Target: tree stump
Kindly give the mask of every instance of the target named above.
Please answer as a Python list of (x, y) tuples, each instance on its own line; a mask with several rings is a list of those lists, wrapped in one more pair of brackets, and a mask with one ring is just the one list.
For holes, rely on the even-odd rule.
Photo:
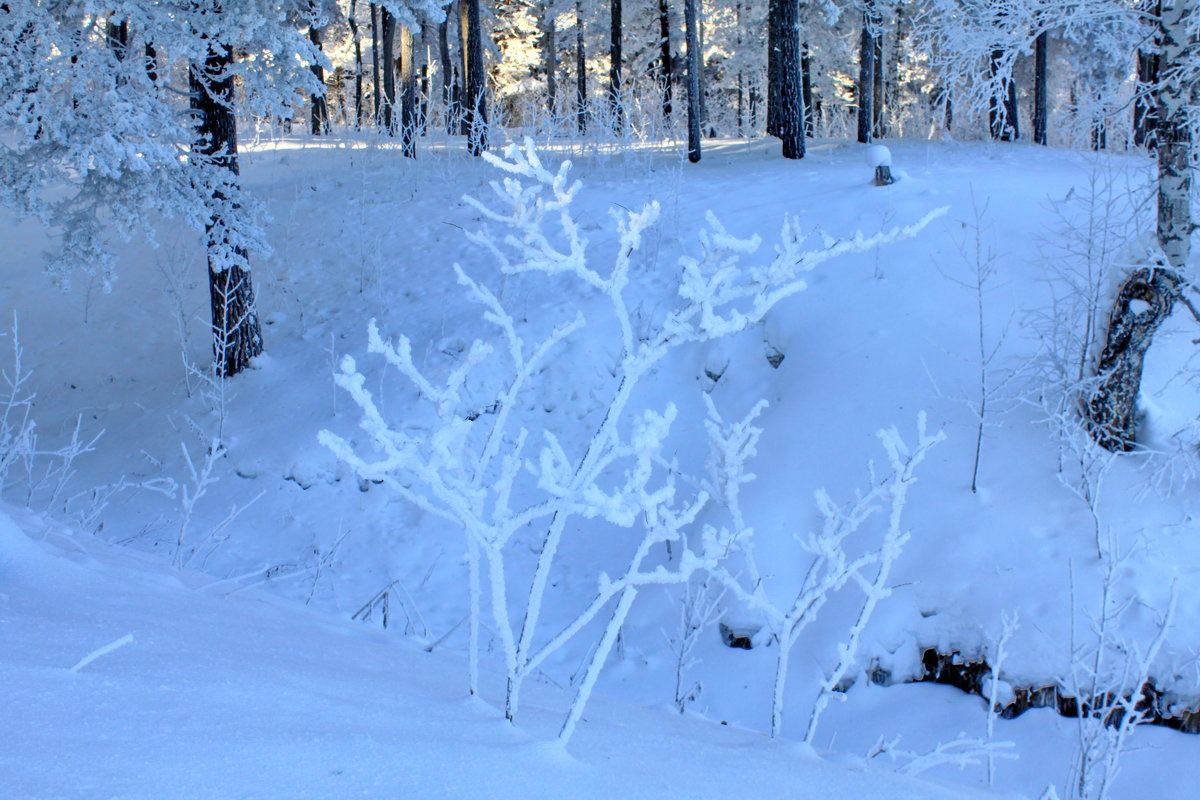
[(1136, 408), (1145, 354), (1157, 329), (1171, 313), (1180, 293), (1181, 279), (1175, 271), (1162, 264), (1137, 269), (1121, 284), (1110, 318), (1104, 346), (1096, 368), (1098, 382), (1088, 398), (1084, 410), (1092, 436), (1105, 450), (1127, 452), (1135, 446)]

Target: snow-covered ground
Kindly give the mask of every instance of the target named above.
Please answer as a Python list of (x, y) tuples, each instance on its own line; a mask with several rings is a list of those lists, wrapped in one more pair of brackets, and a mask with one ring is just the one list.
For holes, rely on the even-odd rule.
[[(38, 272), (46, 235), (31, 222), (0, 222), (9, 279), (0, 289), (0, 312), (17, 311), (42, 446), (57, 447), (77, 425), (87, 439), (104, 432), (58, 493), (12, 486), (7, 500), (55, 515), (53, 526), (23, 511), (0, 539), (0, 666), (13, 743), (2, 755), (18, 796), (160, 796), (167, 785), (179, 796), (729, 796), (745, 791), (782, 796), (938, 797), (938, 790), (889, 771), (958, 738), (1013, 742), (1018, 761), (995, 759), (993, 786), (1037, 798), (1049, 784), (1068, 797), (1080, 724), (1042, 709), (988, 728), (985, 702), (942, 686), (869, 684), (868, 670), (900, 682), (919, 673), (923, 646), (996, 659), (1006, 618), (1017, 623), (1004, 648), (999, 700), (1014, 686), (1084, 683), (1107, 575), (1109, 670), (1151, 645), (1176, 593), (1174, 615), (1149, 677), (1182, 704), (1200, 699), (1200, 541), (1188, 477), (1199, 398), (1187, 364), (1195, 329), (1183, 313), (1162, 330), (1146, 367), (1146, 432), (1162, 454), (1132, 456), (1078, 470), (1078, 455), (1045, 420), (1046, 339), (1078, 324), (1063, 299), (1083, 241), (1119, 240), (1139, 226), (1123, 206), (1149, 186), (1149, 159), (1004, 145), (906, 141), (890, 143), (896, 185), (877, 188), (858, 145), (819, 141), (801, 163), (781, 160), (771, 142), (712, 142), (699, 166), (652, 147), (613, 155), (541, 150), (548, 165), (570, 156), (584, 186), (575, 206), (595, 270), (610, 270), (617, 240), (612, 214), (658, 200), (663, 211), (631, 266), (631, 316), (652, 321), (671, 304), (681, 255), (699, 255), (698, 234), (710, 209), (733, 236), (764, 238), (756, 263), (769, 259), (786, 214), (837, 239), (909, 225), (940, 206), (950, 210), (913, 239), (823, 263), (758, 326), (716, 343), (684, 347), (643, 381), (636, 408), (679, 407), (669, 449), (683, 474), (704, 474), (704, 392), (727, 420), (741, 419), (762, 398), (770, 404), (756, 422), (764, 430), (741, 501), (770, 599), (790, 602), (809, 558), (796, 540), (820, 525), (812, 494), (823, 486), (839, 504), (869, 488), (868, 463), (887, 464), (875, 431), (893, 426), (911, 443), (920, 410), (946, 437), (919, 468), (902, 520), (910, 535), (845, 681), (812, 742), (824, 762), (796, 743), (862, 600), (853, 583), (836, 595), (794, 648), (780, 743), (768, 740), (776, 647), (724, 648), (713, 624), (696, 644), (686, 683), (700, 687), (683, 720), (673, 713), (679, 587), (646, 587), (633, 609), (567, 755), (548, 748), (601, 628), (560, 649), (531, 680), (517, 731), (503, 722), (502, 648), (485, 624), (483, 702), (467, 702), (466, 548), (461, 533), (355, 473), (316, 442), (319, 430), (358, 438), (358, 408), (332, 381), (341, 356), (352, 355), (393, 423), (421, 430), (430, 414), (366, 347), (369, 318), (388, 336), (408, 335), (418, 367), (444, 375), (491, 327), (455, 280), (453, 264), (496, 291), (524, 330), (542, 331), (582, 310), (590, 323), (549, 361), (532, 395), (569, 450), (582, 448), (615, 353), (598, 297), (564, 278), (501, 277), (490, 255), (465, 237), (484, 223), (462, 194), (488, 201), (497, 170), (448, 146), (405, 161), (396, 149), (296, 139), (251, 144), (242, 165), (247, 187), (268, 204), (275, 253), (254, 263), (268, 353), (221, 398), (184, 364), (207, 365), (205, 262), (192, 232), (164, 223), (157, 247), (125, 246), (114, 293), (103, 294), (82, 276), (62, 295)], [(1186, 797), (1199, 779), (1196, 737), (1142, 726), (1130, 738), (1112, 797)], [(548, 617), (566, 620), (596, 593), (597, 574), (625, 558), (617, 531), (590, 523), (571, 528), (551, 590)], [(190, 516), (181, 500), (214, 435), (227, 444)], [(989, 781), (983, 764), (926, 771), (962, 798)], [(989, 396), (977, 482), (971, 492), (980, 381), (980, 312)], [(389, 630), (348, 618), (385, 589), (391, 606)], [(536, 541), (512, 558), (509, 582), (529, 580)], [(134, 640), (72, 673), (72, 664), (129, 633)], [(887, 526), (878, 516), (851, 542), (867, 550)], [(728, 619), (759, 625), (755, 612), (724, 597)], [(892, 753), (865, 760), (868, 750), (901, 735)], [(182, 530), (186, 569), (171, 571)]]

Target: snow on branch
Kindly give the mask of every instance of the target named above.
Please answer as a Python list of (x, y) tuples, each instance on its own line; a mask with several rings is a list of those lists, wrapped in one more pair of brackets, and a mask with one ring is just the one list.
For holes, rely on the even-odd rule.
[[(700, 235), (700, 257), (683, 256), (675, 307), (635, 326), (627, 296), (646, 233), (660, 216), (657, 203), (613, 214), (617, 248), (608, 260), (593, 256), (572, 209), (582, 185), (569, 179), (570, 162), (549, 171), (529, 141), (485, 158), (506, 175), (492, 184), (493, 202), (465, 198), (491, 226), (469, 234), (470, 240), (492, 256), (503, 275), (573, 276), (592, 312), (609, 317), (620, 337), (615, 360), (581, 393), (577, 377), (554, 379), (550, 365), (589, 324), (581, 308), (567, 308), (549, 331), (538, 333), (506, 309), (501, 295), (456, 265), (456, 279), (496, 331), (494, 340), (477, 340), (440, 376), (415, 364), (409, 338), (386, 339), (375, 320), (368, 327), (368, 350), (415, 389), (432, 422), (417, 428), (386, 418), (355, 359), (346, 356), (334, 381), (358, 404), (367, 443), (355, 444), (327, 430), (319, 440), (364, 477), (380, 482), (427, 513), (455, 523), (467, 540), (471, 633), (470, 689), (475, 692), (480, 607), (485, 591), (507, 675), (505, 716), (516, 716), (523, 681), (575, 637), (599, 630), (586, 670), (558, 737), (567, 742), (640, 588), (686, 584), (698, 573), (731, 575), (722, 563), (749, 543), (738, 490), (754, 477), (746, 468), (762, 432), (752, 424), (766, 405), (759, 402), (743, 420), (726, 426), (710, 400), (707, 423), (713, 451), (707, 482), (680, 481), (678, 466), (666, 457), (681, 413), (673, 402), (661, 408), (635, 407), (633, 398), (640, 381), (682, 345), (730, 335), (761, 319), (776, 303), (806, 287), (800, 275), (836, 255), (859, 252), (913, 236), (945, 210), (935, 211), (913, 225), (868, 237), (861, 234), (840, 241), (804, 233), (796, 219), (786, 220), (773, 257), (748, 268), (740, 262), (758, 253), (761, 238), (733, 236), (712, 214)], [(600, 532), (627, 549), (624, 568), (615, 575), (593, 568), (594, 594), (580, 608), (570, 609), (552, 598), (561, 541), (568, 530), (586, 536)], [(549, 415), (531, 409), (568, 402), (573, 392), (597, 399), (589, 415)], [(888, 553), (831, 567), (832, 582), (841, 583)], [(838, 528), (812, 546), (835, 552), (826, 539), (844, 536)], [(898, 460), (914, 459), (888, 438)], [(538, 541), (514, 543), (534, 527)], [(534, 564), (510, 570), (515, 560), (531, 558)], [(551, 607), (554, 625), (542, 618)], [(532, 575), (521, 584), (512, 575)]]

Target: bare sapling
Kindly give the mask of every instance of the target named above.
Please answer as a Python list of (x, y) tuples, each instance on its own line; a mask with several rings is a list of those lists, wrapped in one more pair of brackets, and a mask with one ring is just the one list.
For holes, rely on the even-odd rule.
[[(1114, 782), (1120, 771), (1120, 762), (1135, 727), (1146, 722), (1153, 714), (1152, 669), (1174, 621), (1178, 598), (1178, 585), (1172, 582), (1169, 598), (1155, 626), (1153, 637), (1149, 642), (1130, 641), (1117, 635), (1118, 623), (1133, 604), (1135, 598), (1122, 598), (1117, 593), (1116, 578), (1129, 554), (1120, 554), (1112, 541), (1102, 580), (1098, 613), (1090, 618), (1092, 637), (1087, 641), (1078, 641), (1072, 608), (1070, 689), (1075, 693), (1077, 708), (1077, 738), (1075, 758), (1071, 768), (1070, 795), (1071, 800), (1108, 800), (1112, 795)], [(1071, 591), (1073, 604), (1076, 597), (1073, 567), (1071, 573)]]
[[(508, 311), (497, 293), (455, 265), (457, 280), (497, 332), (494, 342), (474, 341), (448, 373), (438, 378), (416, 365), (410, 339), (386, 340), (374, 320), (369, 327), (368, 348), (416, 389), (432, 422), (423, 431), (393, 424), (383, 415), (353, 357), (343, 358), (336, 380), (360, 408), (373, 452), (324, 430), (319, 440), (363, 477), (376, 480), (433, 517), (449, 521), (466, 535), (472, 652), (478, 651), (478, 617), (486, 600), (506, 671), (505, 716), (512, 721), (518, 712), (522, 685), (547, 659), (586, 630), (598, 637), (558, 737), (563, 744), (570, 738), (640, 590), (652, 585), (682, 585), (715, 566), (736, 548), (739, 531), (732, 525), (697, 524), (712, 496), (702, 488), (687, 492), (665, 454), (678, 411), (673, 402), (658, 410), (637, 407), (634, 392), (659, 363), (683, 346), (735, 334), (760, 320), (777, 302), (804, 289), (803, 273), (839, 254), (861, 251), (912, 236), (942, 212), (934, 212), (914, 225), (873, 236), (812, 242), (794, 220), (785, 220), (774, 258), (749, 269), (738, 263), (756, 252), (761, 239), (733, 237), (711, 214), (700, 235), (701, 257), (680, 257), (681, 275), (675, 303), (656, 318), (638, 317), (630, 309), (631, 272), (648, 231), (660, 216), (657, 202), (616, 215), (616, 252), (607, 268), (596, 267), (572, 208), (582, 184), (568, 181), (569, 161), (553, 173), (545, 168), (528, 139), (524, 147), (510, 146), (501, 157), (485, 153), (483, 157), (508, 176), (493, 184), (497, 207), (466, 198), (487, 220), (508, 229), (504, 236), (485, 228), (469, 238), (494, 257), (503, 275), (572, 279), (614, 333), (614, 358), (590, 389), (598, 401), (595, 412), (580, 416), (533, 413), (551, 397), (564, 404), (579, 386), (542, 377), (558, 351), (589, 323), (580, 309), (568, 308), (545, 333)], [(563, 537), (570, 530), (587, 535), (602, 529), (626, 550), (617, 574), (594, 572), (595, 595), (580, 608), (566, 610), (549, 601)], [(508, 563), (537, 553), (528, 582), (517, 586)], [(539, 529), (534, 542), (519, 538)]]

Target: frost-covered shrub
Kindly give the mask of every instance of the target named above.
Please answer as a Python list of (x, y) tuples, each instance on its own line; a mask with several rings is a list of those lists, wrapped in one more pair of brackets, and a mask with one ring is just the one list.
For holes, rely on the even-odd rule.
[[(676, 299), (656, 315), (630, 307), (631, 270), (646, 234), (660, 214), (657, 203), (614, 215), (617, 244), (612, 264), (599, 268), (571, 208), (582, 185), (568, 180), (570, 162), (551, 173), (528, 142), (487, 160), (509, 176), (493, 185), (497, 207), (467, 198), (487, 220), (504, 226), (504, 234), (485, 229), (469, 237), (492, 254), (505, 277), (523, 274), (573, 284), (599, 312), (590, 318), (568, 301), (556, 321), (522, 319), (508, 310), (496, 291), (455, 266), (457, 279), (498, 333), (493, 341), (473, 341), (446, 375), (434, 376), (416, 365), (410, 339), (387, 340), (374, 320), (369, 327), (369, 347), (416, 389), (432, 421), (417, 427), (384, 412), (354, 358), (345, 357), (336, 379), (358, 405), (370, 444), (357, 445), (325, 430), (320, 440), (366, 479), (380, 482), (430, 515), (448, 521), (466, 534), (469, 555), (470, 635), (470, 689), (476, 693), (481, 603), (486, 585), (492, 633), (500, 643), (507, 679), (505, 714), (511, 720), (518, 711), (521, 685), (547, 658), (607, 614), (559, 737), (568, 740), (639, 591), (649, 585), (684, 584), (700, 571), (715, 571), (750, 532), (728, 503), (712, 504), (714, 490), (727, 494), (748, 478), (744, 462), (753, 454), (753, 416), (727, 427), (713, 409), (709, 426), (727, 445), (710, 487), (681, 479), (670, 442), (679, 411), (674, 402), (657, 409), (640, 405), (634, 393), (655, 368), (685, 346), (734, 334), (760, 321), (776, 303), (804, 289), (803, 274), (828, 259), (914, 235), (941, 212), (934, 212), (912, 227), (841, 241), (807, 235), (794, 219), (786, 219), (773, 257), (748, 268), (740, 262), (756, 254), (761, 239), (732, 236), (711, 213), (699, 235), (701, 255), (680, 257)], [(594, 537), (609, 550), (620, 550), (623, 566), (613, 575), (594, 566), (592, 598), (551, 628), (545, 617), (563, 614), (552, 577), (567, 533)], [(592, 384), (581, 390), (579, 377), (545, 378), (553, 361), (585, 332), (612, 355)], [(546, 413), (582, 390), (595, 408), (581, 415)]]

